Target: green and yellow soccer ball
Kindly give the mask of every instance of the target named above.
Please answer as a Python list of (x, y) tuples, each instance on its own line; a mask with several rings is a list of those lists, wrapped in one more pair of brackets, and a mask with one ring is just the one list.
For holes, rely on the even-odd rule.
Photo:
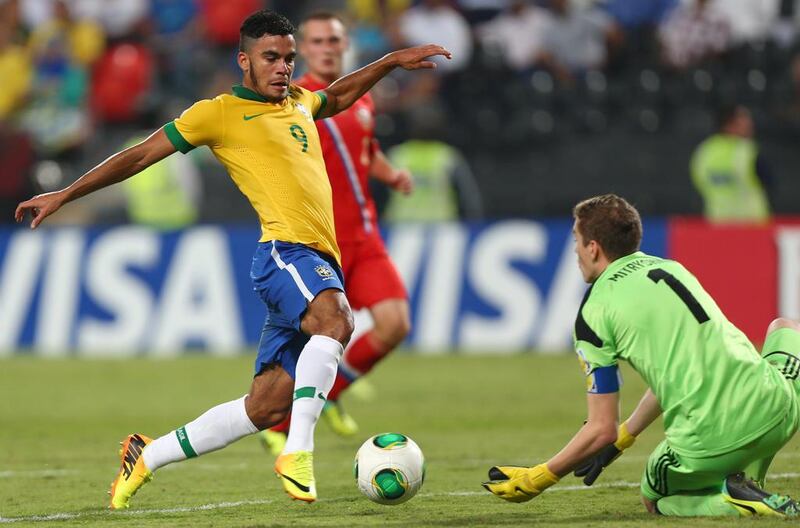
[(425, 476), (425, 463), (423, 454), (419, 447), (411, 438), (399, 433), (383, 433), (374, 436), (365, 441), (356, 454), (354, 465), (354, 474), (359, 490), (369, 499), (379, 504), (394, 505), (405, 502), (413, 497), (422, 486)]

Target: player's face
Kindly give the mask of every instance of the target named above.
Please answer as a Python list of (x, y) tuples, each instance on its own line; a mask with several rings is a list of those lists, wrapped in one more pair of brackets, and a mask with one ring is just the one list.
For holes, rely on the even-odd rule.
[(585, 282), (592, 283), (599, 275), (596, 266), (597, 259), (596, 242), (592, 241), (586, 244), (584, 239), (578, 227), (578, 220), (576, 220), (573, 227), (573, 236), (575, 244), (575, 252), (577, 256), (578, 265)]
[(331, 19), (327, 20), (309, 20), (303, 26), (302, 40), (299, 47), (300, 54), (306, 62), (309, 72), (318, 77), (325, 80), (334, 80), (341, 76), (343, 68), (343, 56), (348, 47), (349, 43), (345, 28), (339, 20)]
[(281, 36), (271, 35), (266, 35), (254, 41), (246, 52), (238, 52), (238, 62), (240, 67), (249, 81), (249, 87), (271, 102), (280, 102), (288, 96), (290, 83), (295, 66), (296, 49), (294, 37), (290, 35)]

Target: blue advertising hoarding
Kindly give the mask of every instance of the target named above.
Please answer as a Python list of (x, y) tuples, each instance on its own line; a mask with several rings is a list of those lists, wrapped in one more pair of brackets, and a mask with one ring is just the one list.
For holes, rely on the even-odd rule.
[[(256, 345), (266, 313), (250, 284), (249, 271), (258, 231), (251, 227), (198, 226), (184, 231), (162, 233), (135, 226), (100, 228), (61, 227), (32, 231), (25, 229), (0, 229), (0, 355), (22, 351), (43, 356), (73, 354), (85, 356), (172, 355), (199, 348), (218, 355), (238, 354)], [(585, 289), (576, 265), (569, 219), (545, 220), (515, 220), (470, 224), (403, 225), (385, 230), (389, 250), (410, 292), (413, 329), (406, 345), (421, 352), (472, 351), (504, 353), (522, 350), (561, 351), (568, 348), (575, 313)], [(644, 252), (665, 255), (667, 222), (655, 219), (645, 222)], [(366, 316), (356, 320), (369, 325)]]

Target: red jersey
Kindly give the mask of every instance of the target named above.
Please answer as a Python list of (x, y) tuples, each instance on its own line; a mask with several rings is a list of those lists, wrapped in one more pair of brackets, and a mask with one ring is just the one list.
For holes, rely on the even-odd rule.
[[(374, 104), (370, 95), (366, 93), (348, 109), (330, 118), (316, 121), (327, 172), (332, 187), (335, 228), (337, 241), (357, 241), (378, 233), (376, 208), (368, 186), (369, 169), (377, 149), (377, 144), (374, 137)], [(312, 91), (323, 90), (328, 86), (307, 74), (294, 82), (302, 87)]]

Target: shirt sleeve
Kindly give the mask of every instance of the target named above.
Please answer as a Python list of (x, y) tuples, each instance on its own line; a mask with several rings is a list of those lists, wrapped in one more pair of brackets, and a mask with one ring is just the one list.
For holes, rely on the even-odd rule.
[(311, 100), (312, 115), (315, 120), (319, 118), (318, 117), (327, 105), (327, 97), (326, 93), (322, 90), (314, 92), (310, 93), (312, 101)]
[(196, 103), (182, 113), (180, 117), (164, 126), (165, 133), (174, 146), (182, 153), (186, 153), (201, 145), (213, 146), (221, 143), (224, 130), (221, 101), (215, 100), (203, 100)]
[(575, 348), (580, 363), (586, 377), (587, 392), (600, 394), (617, 392), (622, 384), (618, 369), (617, 352), (610, 332), (607, 328), (607, 323), (603, 307), (598, 303), (584, 302), (579, 310), (575, 325)]

